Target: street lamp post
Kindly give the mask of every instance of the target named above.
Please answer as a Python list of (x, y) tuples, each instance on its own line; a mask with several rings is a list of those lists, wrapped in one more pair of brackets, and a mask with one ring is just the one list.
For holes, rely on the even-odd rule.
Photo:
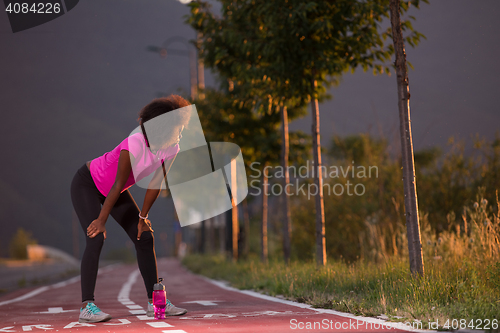
[[(186, 56), (189, 58), (190, 76), (191, 99), (195, 99), (197, 96), (198, 84), (197, 73), (196, 52), (194, 48), (190, 46), (189, 42), (183, 37), (179, 36), (175, 36), (167, 39), (163, 42), (161, 47), (155, 46), (148, 46), (146, 50), (157, 53), (164, 58), (168, 55), (175, 55)], [(169, 48), (170, 45), (175, 42), (179, 42), (184, 44), (186, 46), (186, 50), (182, 50)], [(198, 66), (199, 69), (199, 63)], [(204, 81), (203, 84), (204, 87)]]
[[(193, 100), (197, 97), (201, 99), (205, 97), (203, 92), (205, 87), (204, 72), (204, 64), (201, 57), (196, 58), (196, 51), (184, 37), (179, 36), (175, 36), (167, 39), (163, 42), (161, 47), (155, 46), (148, 46), (147, 50), (151, 52), (157, 53), (163, 58), (167, 57), (167, 55), (175, 55), (186, 56), (189, 58), (191, 98)], [(205, 221), (202, 221), (201, 230), (201, 242), (200, 246), (203, 252), (205, 245)], [(172, 43), (179, 42), (186, 46), (186, 50), (173, 49), (169, 47)], [(199, 48), (200, 46), (201, 35), (197, 34), (196, 47)], [(198, 96), (198, 89), (200, 90), (200, 94)], [(183, 242), (180, 238), (178, 242)]]
[[(204, 65), (203, 60), (199, 55), (199, 51), (198, 53), (198, 82), (199, 96), (198, 96), (200, 99), (204, 99), (205, 80), (204, 77)], [(199, 33), (197, 35), (197, 39), (196, 44), (197, 42), (197, 48), (200, 49), (201, 45), (201, 39), (202, 35), (203, 34)]]

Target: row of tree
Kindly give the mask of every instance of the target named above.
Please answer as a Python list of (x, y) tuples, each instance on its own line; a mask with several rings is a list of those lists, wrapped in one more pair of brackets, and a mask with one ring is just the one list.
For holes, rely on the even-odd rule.
[[(205, 100), (197, 101), (204, 119), (211, 126), (204, 126), (208, 139), (232, 141), (241, 146), (247, 164), (257, 160), (264, 165), (279, 162), (285, 171), (284, 186), (289, 182), (288, 163), (307, 156), (306, 135), (299, 133), (288, 133), (288, 122), (305, 114), (306, 107), (310, 104), (313, 123), (311, 132), (314, 163), (314, 181), (320, 192), (315, 196), (316, 244), (316, 261), (319, 266), (326, 265), (325, 222), (321, 165), (320, 121), (319, 100), (329, 97), (327, 87), (338, 84), (343, 73), (362, 67), (365, 71), (372, 68), (374, 74), (391, 73), (390, 59), (394, 53), (396, 57), (394, 66), (397, 74), (404, 176), (405, 202), (411, 269), (415, 273), (423, 274), (423, 269), (418, 221), (409, 108), (409, 91), (404, 41), (415, 47), (423, 35), (414, 30), (409, 19), (401, 21), (399, 13), (406, 13), (411, 5), (419, 8), (419, 1), (381, 0), (354, 1), (350, 0), (322, 1), (285, 0), (281, 1), (249, 0), (219, 0), (222, 7), (220, 15), (212, 12), (207, 2), (195, 1), (190, 4), (191, 13), (186, 20), (198, 33), (197, 45), (203, 61), (219, 75), (221, 88), (217, 91), (207, 91)], [(283, 246), (285, 263), (290, 261), (291, 219), (289, 197), (284, 194)], [(390, 19), (392, 25), (386, 29), (380, 28), (384, 19)], [(264, 215), (262, 229), (264, 237), (266, 220)], [(393, 44), (385, 42), (388, 37), (392, 39)], [(403, 39), (405, 30), (409, 34)]]

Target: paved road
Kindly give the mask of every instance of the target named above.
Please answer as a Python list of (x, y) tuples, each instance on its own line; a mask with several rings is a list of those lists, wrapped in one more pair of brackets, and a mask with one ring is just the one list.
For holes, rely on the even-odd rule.
[(80, 306), (80, 285), (78, 277), (59, 283), (42, 287), (19, 290), (0, 298), (0, 332), (44, 331), (49, 332), (159, 332), (178, 333), (219, 332), (334, 332), (402, 332), (394, 326), (388, 328), (381, 320), (369, 318), (365, 321), (357, 317), (346, 315), (330, 310), (311, 309), (307, 305), (290, 302), (247, 291), (238, 291), (188, 272), (175, 259), (162, 259), (158, 261), (159, 276), (164, 277), (168, 296), (172, 303), (188, 309), (188, 314), (159, 321), (145, 316), (147, 300), (144, 286), (136, 265), (109, 266), (100, 270), (96, 290), (96, 304), (104, 311), (112, 315), (113, 319), (107, 323), (85, 324), (78, 324), (78, 310)]
[[(63, 281), (79, 274), (80, 268), (80, 262), (74, 259), (74, 262), (55, 259), (46, 259), (42, 260), (14, 260), (0, 261), (0, 296), (7, 296), (1, 294), (11, 292), (24, 287), (28, 287), (41, 286), (58, 282)], [(115, 265), (119, 261), (109, 260), (100, 260), (99, 266), (102, 268), (111, 265)]]

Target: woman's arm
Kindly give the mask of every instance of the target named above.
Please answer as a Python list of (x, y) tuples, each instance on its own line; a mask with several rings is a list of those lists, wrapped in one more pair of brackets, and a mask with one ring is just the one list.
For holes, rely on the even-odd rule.
[[(165, 177), (169, 170), (175, 158), (168, 160), (164, 162), (161, 167), (157, 169), (154, 175), (149, 184), (148, 188), (146, 192), (144, 201), (141, 212), (141, 216), (146, 217), (154, 202), (155, 202), (159, 195), (162, 181), (166, 181)], [(138, 240), (143, 231), (152, 231), (150, 222), (147, 220), (140, 219), (138, 229)], [(167, 166), (163, 165), (167, 163)]]
[(106, 240), (106, 235), (105, 224), (113, 207), (118, 199), (132, 169), (129, 151), (125, 150), (121, 150), (118, 163), (118, 168), (115, 181), (108, 194), (103, 204), (98, 218), (91, 223), (87, 229), (87, 235), (91, 238), (93, 238), (102, 232)]
[(149, 184), (147, 189), (143, 206), (141, 212), (141, 216), (147, 216), (148, 212), (159, 195), (162, 181), (166, 181), (166, 175), (170, 169), (175, 157), (171, 159), (164, 162), (161, 167), (158, 168), (155, 173)]
[[(158, 178), (158, 174), (162, 172), (160, 167), (156, 172), (146, 191), (144, 202), (142, 208), (140, 215), (144, 217), (148, 217), (148, 212), (159, 195), (160, 191), (159, 186), (156, 187), (152, 185)], [(139, 218), (138, 230), (137, 239), (138, 241), (140, 238), (142, 233), (149, 231), (153, 232), (151, 225), (150, 219), (145, 219)]]
[[(148, 187), (145, 197), (143, 205), (141, 212), (141, 216), (147, 217), (149, 211), (151, 207), (159, 195), (160, 191), (159, 189), (149, 188)], [(140, 238), (142, 233), (149, 231), (153, 232), (151, 225), (150, 219), (145, 219), (139, 218), (138, 230), (137, 239), (138, 241)]]

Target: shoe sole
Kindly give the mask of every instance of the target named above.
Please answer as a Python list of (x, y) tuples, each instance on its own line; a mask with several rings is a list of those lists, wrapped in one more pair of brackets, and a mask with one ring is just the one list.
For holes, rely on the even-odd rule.
[[(165, 316), (177, 316), (182, 315), (187, 313), (187, 310), (184, 311), (179, 313), (169, 314), (165, 313)], [(154, 313), (146, 313), (147, 317), (154, 317)]]
[[(165, 316), (177, 316), (182, 315), (187, 313), (187, 312), (186, 308), (183, 312), (175, 313), (171, 314), (165, 313)], [(147, 317), (154, 317), (154, 311), (149, 312), (149, 310), (146, 314)]]
[(188, 310), (184, 310), (184, 311), (179, 313), (169, 314), (165, 313), (165, 316), (177, 316), (182, 315), (188, 312), (186, 311)]
[(81, 318), (79, 319), (79, 323), (96, 323), (109, 321), (109, 320), (113, 318), (111, 316), (107, 317), (103, 318), (105, 319), (97, 320), (87, 319)]

